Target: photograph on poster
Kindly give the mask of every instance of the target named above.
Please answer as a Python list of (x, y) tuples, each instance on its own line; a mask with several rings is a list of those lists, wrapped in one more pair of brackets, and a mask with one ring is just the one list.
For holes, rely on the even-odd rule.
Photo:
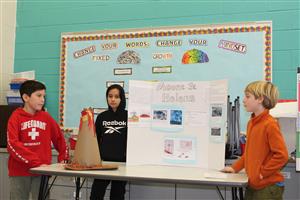
[(220, 106), (212, 106), (212, 114), (211, 112), (212, 117), (221, 117), (222, 115), (222, 107)]
[(136, 109), (134, 110), (130, 110), (128, 113), (128, 122), (132, 124), (134, 124), (138, 126), (145, 126), (149, 127), (151, 122), (151, 114), (150, 110), (146, 109), (142, 107), (136, 107)]
[(150, 113), (146, 112), (142, 113), (140, 115), (141, 120), (142, 119), (150, 119), (151, 115), (150, 117)]
[(211, 136), (221, 136), (221, 128), (211, 128)]
[(194, 138), (184, 137), (166, 137), (165, 136), (164, 141), (163, 158), (167, 160), (168, 162), (172, 162), (183, 163), (187, 161), (195, 161), (196, 157), (196, 151), (195, 140)]
[(168, 111), (166, 110), (153, 110), (153, 120), (167, 120), (168, 115)]
[(131, 122), (139, 122), (139, 116), (138, 116), (136, 111), (132, 111), (128, 113), (128, 121)]
[(182, 110), (171, 110), (170, 124), (181, 125), (182, 125)]
[(174, 140), (168, 139), (166, 139), (164, 143), (164, 153), (168, 154), (173, 155), (174, 151)]

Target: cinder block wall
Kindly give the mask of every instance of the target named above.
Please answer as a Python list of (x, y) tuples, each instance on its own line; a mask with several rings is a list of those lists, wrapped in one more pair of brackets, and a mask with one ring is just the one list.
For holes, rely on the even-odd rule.
[(79, 3), (69, 0), (62, 1), (18, 1), (17, 10), (16, 44), (15, 48), (14, 71), (17, 72), (28, 70), (35, 70), (37, 79), (45, 82), (48, 87), (47, 92), (47, 109), (58, 120), (59, 78), (60, 32), (73, 32), (112, 29), (118, 29), (180, 25), (203, 24), (233, 22), (254, 21), (260, 21), (273, 20), (273, 82), (278, 85), (281, 93), (281, 98), (292, 99), (296, 99), (296, 68), (300, 66), (299, 62), (300, 52), (299, 48), (300, 44), (299, 38), (300, 32), (299, 0), (287, 1), (277, 0), (253, 1), (238, 0), (234, 1), (230, 0), (216, 1), (186, 1), (178, 0), (168, 1), (152, 0), (135, 2), (115, 0), (107, 1), (83, 1)]

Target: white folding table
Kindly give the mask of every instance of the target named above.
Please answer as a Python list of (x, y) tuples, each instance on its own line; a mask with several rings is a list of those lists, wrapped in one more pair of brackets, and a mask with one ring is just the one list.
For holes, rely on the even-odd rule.
[[(243, 189), (242, 188), (247, 186), (248, 179), (245, 173), (239, 173), (235, 174), (223, 173), (216, 170), (211, 170), (192, 167), (164, 166), (158, 165), (148, 165), (128, 166), (124, 163), (119, 163), (119, 168), (115, 170), (86, 170), (82, 171), (66, 170), (63, 164), (54, 164), (46, 166), (33, 168), (29, 171), (33, 173), (42, 175), (42, 179), (40, 187), (39, 199), (44, 199), (47, 195), (48, 181), (50, 176), (70, 176), (77, 177), (76, 186), (76, 194), (79, 194), (80, 186), (80, 178), (92, 178), (114, 180), (156, 182), (164, 183), (185, 184), (192, 184), (203, 185), (216, 186), (221, 197), (223, 197), (218, 187), (221, 186), (227, 186), (232, 188), (232, 198), (237, 200), (237, 188)], [(239, 200), (243, 199), (242, 193), (240, 190)], [(113, 164), (110, 162), (105, 162), (108, 164)]]

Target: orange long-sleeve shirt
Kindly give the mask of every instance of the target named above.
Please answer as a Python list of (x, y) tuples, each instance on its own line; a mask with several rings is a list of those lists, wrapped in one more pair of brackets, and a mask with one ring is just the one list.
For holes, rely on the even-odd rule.
[[(241, 158), (232, 165), (232, 168), (237, 172), (245, 168), (248, 178), (248, 183), (251, 188), (257, 189), (261, 189), (267, 186), (280, 182), (284, 180), (284, 178), (280, 172), (280, 170), (287, 162), (288, 158), (288, 154), (286, 146), (282, 135), (280, 129), (278, 122), (269, 114), (269, 110), (266, 109), (264, 112), (257, 116), (253, 114), (247, 126), (247, 140), (246, 145), (245, 152)], [(264, 177), (260, 180), (260, 174)]]

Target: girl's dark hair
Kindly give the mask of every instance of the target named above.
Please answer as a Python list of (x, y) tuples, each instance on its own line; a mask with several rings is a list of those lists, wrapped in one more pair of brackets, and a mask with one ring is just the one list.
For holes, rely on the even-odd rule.
[[(120, 98), (121, 102), (120, 100), (120, 105), (118, 106), (117, 111), (125, 110), (126, 105), (126, 101), (125, 94), (123, 87), (121, 87), (121, 86), (117, 84), (114, 84), (112, 85), (107, 88), (106, 95), (106, 99), (108, 99), (108, 94), (110, 90), (114, 89), (118, 89)], [(108, 106), (111, 111), (111, 108), (108, 104)]]
[(22, 99), (24, 103), (23, 96), (23, 94), (25, 94), (29, 96), (30, 97), (32, 93), (33, 93), (39, 90), (46, 90), (46, 86), (42, 83), (34, 80), (28, 80), (24, 82), (23, 82), (20, 87), (19, 91)]

